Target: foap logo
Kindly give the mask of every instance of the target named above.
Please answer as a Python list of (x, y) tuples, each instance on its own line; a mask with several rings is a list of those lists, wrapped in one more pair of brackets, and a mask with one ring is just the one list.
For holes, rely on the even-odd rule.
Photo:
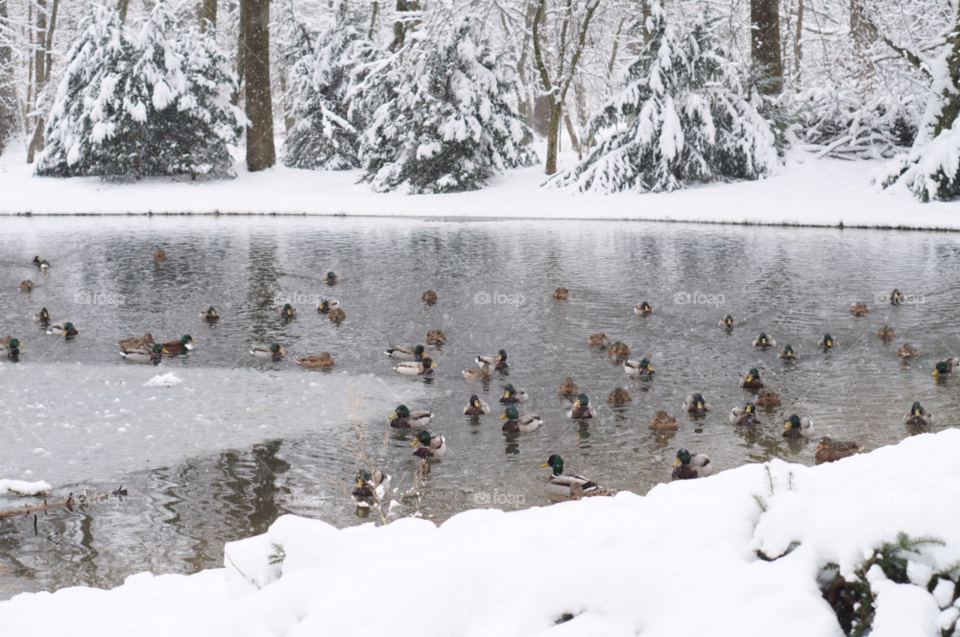
[(674, 294), (674, 304), (679, 305), (701, 305), (717, 307), (725, 303), (725, 296), (722, 294), (709, 294), (698, 292), (690, 293), (681, 291)]
[(493, 492), (483, 491), (476, 492), (473, 497), (475, 506), (488, 506), (511, 507), (516, 508), (525, 505), (525, 496), (522, 494), (494, 491)]
[(479, 291), (474, 296), (474, 303), (478, 305), (488, 305), (492, 304), (499, 305), (511, 305), (518, 307), (525, 303), (525, 296), (519, 293), (511, 294), (503, 294), (496, 291), (492, 293), (484, 291)]
[(276, 506), (300, 508), (320, 508), (322, 501), (319, 494), (297, 490), (287, 493), (280, 492), (275, 494), (273, 499)]
[(874, 299), (876, 303), (890, 303), (904, 305), (918, 305), (926, 303), (924, 294), (905, 294), (895, 290), (892, 292), (879, 292), (874, 295)]
[(299, 305), (306, 306), (319, 305), (325, 298), (323, 294), (307, 293), (296, 291), (291, 291), (279, 290), (273, 294), (273, 300), (275, 304), (280, 305), (290, 304), (295, 306)]
[(113, 307), (121, 306), (125, 304), (125, 295), (116, 293), (108, 293), (96, 291), (82, 291), (74, 294), (74, 303), (85, 305), (103, 305)]

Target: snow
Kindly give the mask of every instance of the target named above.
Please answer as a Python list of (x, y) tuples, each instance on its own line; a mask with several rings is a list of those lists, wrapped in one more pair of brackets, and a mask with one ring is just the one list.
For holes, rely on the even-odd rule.
[[(615, 636), (674, 637), (679, 633), (709, 636), (839, 637), (844, 633), (817, 586), (817, 575), (827, 563), (837, 563), (845, 574), (858, 567), (883, 541), (895, 541), (897, 533), (936, 536), (946, 544), (925, 549), (910, 559), (940, 573), (960, 558), (960, 510), (950, 504), (960, 499), (960, 466), (936, 460), (960, 455), (960, 430), (910, 437), (899, 444), (826, 465), (808, 467), (779, 461), (743, 466), (704, 479), (660, 485), (643, 497), (632, 493), (509, 512), (475, 508), (437, 526), (425, 519), (403, 518), (381, 528), (370, 524), (340, 530), (320, 521), (283, 515), (262, 535), (226, 544), (223, 567), (189, 576), (137, 574), (112, 591), (75, 587), (51, 593), (23, 594), (0, 604), (0, 622), (9, 633), (105, 637), (132, 635), (275, 636), (335, 635), (448, 636)], [(893, 583), (875, 566), (867, 574), (877, 598), (873, 637), (934, 637), (952, 614), (939, 608), (947, 593), (929, 594), (923, 586)], [(757, 549), (774, 558), (796, 542), (796, 548), (773, 562), (758, 559)], [(889, 494), (910, 494), (891, 506)], [(767, 502), (765, 512), (758, 506), (755, 495)], [(574, 619), (555, 624), (567, 612)]]
[(179, 378), (173, 373), (162, 374), (164, 375), (156, 375), (142, 385), (146, 387), (168, 387), (181, 384), (183, 380)]
[(23, 496), (31, 496), (49, 493), (52, 489), (51, 485), (44, 481), (37, 481), (33, 482), (8, 479), (0, 479), (0, 494), (13, 493)]

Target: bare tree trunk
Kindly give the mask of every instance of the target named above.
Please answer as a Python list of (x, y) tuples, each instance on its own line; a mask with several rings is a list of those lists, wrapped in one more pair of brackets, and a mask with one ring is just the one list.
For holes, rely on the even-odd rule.
[[(33, 112), (42, 108), (41, 99), (46, 80), (46, 61), (48, 57), (46, 45), (47, 39), (47, 21), (46, 0), (36, 0), (37, 10), (37, 43), (34, 53), (34, 87), (33, 91), (34, 97)], [(44, 121), (43, 116), (38, 116), (34, 126), (34, 130), (28, 147), (27, 158), (27, 163), (33, 163), (37, 152), (43, 151), (44, 145), (43, 131)]]
[[(0, 40), (0, 155), (4, 151), (7, 145), (14, 137), (20, 121), (16, 95), (13, 84), (13, 52), (8, 39), (4, 37)], [(9, 24), (7, 0), (0, 0), (0, 32), (9, 32)]]
[(804, 8), (804, 0), (798, 0), (796, 33), (794, 47), (796, 84), (798, 85), (798, 91), (801, 78), (801, 65), (803, 56), (802, 47), (802, 35)]
[(862, 4), (862, 0), (850, 0), (850, 29), (855, 45), (860, 48), (864, 48), (869, 46), (875, 42), (878, 36), (877, 30), (867, 17), (866, 13)]
[(375, 33), (376, 27), (376, 23), (379, 11), (379, 1), (375, 0), (373, 4), (370, 26), (367, 36), (367, 40), (373, 40)]
[(217, 23), (217, 13), (218, 9), (217, 0), (203, 0), (201, 10), (201, 15), (200, 24), (201, 32), (206, 32), (208, 27), (216, 27)]
[(246, 156), (248, 170), (252, 172), (272, 167), (276, 161), (274, 141), (270, 68), (269, 23), (270, 0), (241, 0), (241, 5), (246, 4), (245, 19), (245, 51), (246, 89), (245, 98), (246, 114), (251, 123), (246, 128), (247, 141)]
[(398, 14), (398, 18), (394, 24), (394, 39), (389, 48), (392, 51), (396, 51), (403, 47), (406, 41), (406, 34), (416, 26), (416, 21), (402, 14), (413, 12), (418, 12), (421, 8), (419, 0), (397, 0), (396, 5), (396, 10)]
[(779, 26), (779, 0), (751, 0), (751, 51), (754, 64), (762, 76), (759, 88), (763, 94), (774, 95), (781, 93), (783, 82), (783, 72)]
[(118, 0), (118, 9), (120, 21), (121, 23), (125, 23), (129, 7), (129, 0)]
[(245, 49), (246, 27), (247, 17), (246, 19), (247, 5), (243, 0), (240, 0), (239, 9), (239, 24), (238, 49), (236, 59), (237, 88), (235, 93), (230, 98), (231, 103), (236, 107), (239, 103), (242, 88), (245, 78), (246, 62)]
[(960, 117), (960, 96), (954, 87), (960, 86), (960, 8), (958, 8), (955, 15), (952, 33), (947, 36), (946, 46), (950, 48), (946, 60), (948, 73), (951, 80), (941, 94), (944, 104), (936, 120), (934, 128), (934, 135), (938, 136), (944, 130), (957, 127), (957, 122)]

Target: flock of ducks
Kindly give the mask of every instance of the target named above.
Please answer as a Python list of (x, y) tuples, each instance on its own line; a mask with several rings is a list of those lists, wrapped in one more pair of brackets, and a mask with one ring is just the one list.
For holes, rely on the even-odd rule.
[[(392, 428), (417, 430), (410, 445), (417, 448), (413, 454), (423, 460), (442, 459), (448, 453), (445, 437), (428, 432), (433, 413), (413, 410), (402, 404), (388, 418)], [(193, 350), (197, 342), (188, 333), (179, 339), (157, 342), (148, 334), (119, 340), (120, 355), (129, 362), (158, 365), (164, 356), (182, 356)], [(576, 474), (564, 474), (564, 459), (554, 453), (541, 467), (553, 470), (545, 483), (547, 494), (575, 498), (616, 493)], [(780, 405), (779, 397), (768, 389), (757, 367), (743, 373), (739, 387), (750, 390), (762, 390), (755, 399), (733, 408), (728, 421), (740, 429), (762, 424), (756, 408)], [(498, 418), (503, 421), (502, 432), (513, 434), (525, 434), (537, 431), (544, 422), (538, 414), (521, 414), (518, 408), (530, 398), (526, 391), (507, 382), (499, 399), (504, 411)], [(409, 346), (391, 346), (384, 354), (398, 362), (393, 370), (402, 375), (417, 377), (430, 375), (437, 366), (421, 344)], [(630, 360), (630, 347), (620, 341), (612, 342), (603, 332), (589, 335), (588, 345), (607, 348), (608, 354), (623, 358), (623, 371), (628, 376), (653, 377), (655, 372), (649, 359)], [(672, 479), (695, 479), (710, 475), (714, 469), (708, 456), (681, 448), (677, 452), (672, 473)], [(383, 470), (360, 470), (352, 496), (361, 500), (382, 495), (389, 488), (390, 478)], [(463, 370), (462, 377), (468, 381), (490, 378), (494, 372), (506, 372), (509, 367), (507, 351), (501, 349), (496, 355), (475, 357), (476, 366)], [(586, 394), (580, 392), (572, 378), (566, 378), (556, 393), (576, 397), (566, 417), (579, 421), (597, 418), (597, 411)], [(852, 441), (836, 441), (824, 436), (815, 451), (817, 462), (832, 461), (860, 452), (863, 447)], [(809, 418), (793, 414), (784, 423), (783, 438), (810, 439), (814, 428)], [(75, 337), (79, 332), (72, 322), (54, 323), (46, 307), (33, 316), (51, 334), (67, 338)], [(912, 427), (928, 427), (934, 423), (934, 416), (918, 402), (914, 402), (902, 422)], [(678, 420), (666, 411), (658, 411), (650, 422), (650, 430), (665, 432), (680, 430)], [(709, 411), (711, 406), (700, 393), (692, 393), (684, 401), (680, 410), (697, 416)], [(346, 316), (337, 300), (322, 299), (316, 309), (338, 325)], [(285, 352), (278, 343), (254, 346), (250, 353), (260, 359), (278, 362)], [(295, 363), (308, 368), (332, 367), (336, 363), (328, 352), (298, 358)], [(492, 414), (491, 406), (473, 393), (463, 411), (464, 415), (478, 417)], [(13, 361), (18, 361), (23, 342), (9, 335), (0, 341), (0, 354)], [(936, 363), (933, 375), (951, 374), (960, 366), (960, 359), (949, 358)], [(764, 349), (776, 347), (776, 341), (762, 331), (752, 342), (753, 347)], [(607, 398), (610, 403), (621, 404), (632, 400), (627, 392), (618, 386)], [(800, 358), (790, 344), (786, 344), (776, 358), (794, 364)], [(205, 323), (213, 324), (221, 319), (215, 307), (209, 307), (198, 314)], [(297, 309), (287, 302), (280, 310), (280, 317), (289, 322), (297, 317)], [(828, 332), (820, 340), (817, 346), (826, 351), (838, 346), (838, 342)], [(645, 317), (654, 314), (650, 302), (642, 301), (633, 309), (636, 315)], [(424, 341), (438, 345), (447, 339), (441, 330), (430, 330)], [(865, 303), (854, 303), (849, 310), (853, 316), (862, 316), (870, 311)], [(917, 356), (917, 350), (906, 343), (897, 352), (904, 359)], [(875, 334), (880, 338), (893, 339), (896, 331), (885, 325)], [(569, 297), (569, 290), (560, 286), (553, 294), (554, 299), (565, 302)], [(429, 305), (435, 304), (438, 296), (429, 289), (420, 299)], [(718, 325), (731, 331), (737, 322), (728, 314)], [(339, 284), (339, 276), (329, 271), (322, 280), (330, 286)], [(47, 271), (51, 264), (37, 256), (32, 262), (40, 271)], [(20, 283), (20, 291), (31, 292), (34, 286), (31, 280)], [(903, 296), (895, 289), (889, 301), (898, 306)], [(158, 262), (166, 260), (166, 252), (158, 248), (153, 257)]]

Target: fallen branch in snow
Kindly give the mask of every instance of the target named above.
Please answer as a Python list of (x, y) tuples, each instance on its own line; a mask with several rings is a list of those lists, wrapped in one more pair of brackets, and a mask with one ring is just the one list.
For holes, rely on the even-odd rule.
[(38, 511), (45, 511), (49, 509), (64, 506), (73, 512), (73, 507), (86, 505), (94, 502), (103, 501), (115, 496), (121, 499), (128, 494), (121, 484), (119, 488), (111, 492), (90, 496), (86, 491), (75, 498), (72, 492), (65, 498), (61, 500), (53, 502), (49, 502), (45, 500), (40, 504), (29, 506), (26, 505), (18, 509), (0, 511), (0, 519), (17, 515), (26, 515)]

